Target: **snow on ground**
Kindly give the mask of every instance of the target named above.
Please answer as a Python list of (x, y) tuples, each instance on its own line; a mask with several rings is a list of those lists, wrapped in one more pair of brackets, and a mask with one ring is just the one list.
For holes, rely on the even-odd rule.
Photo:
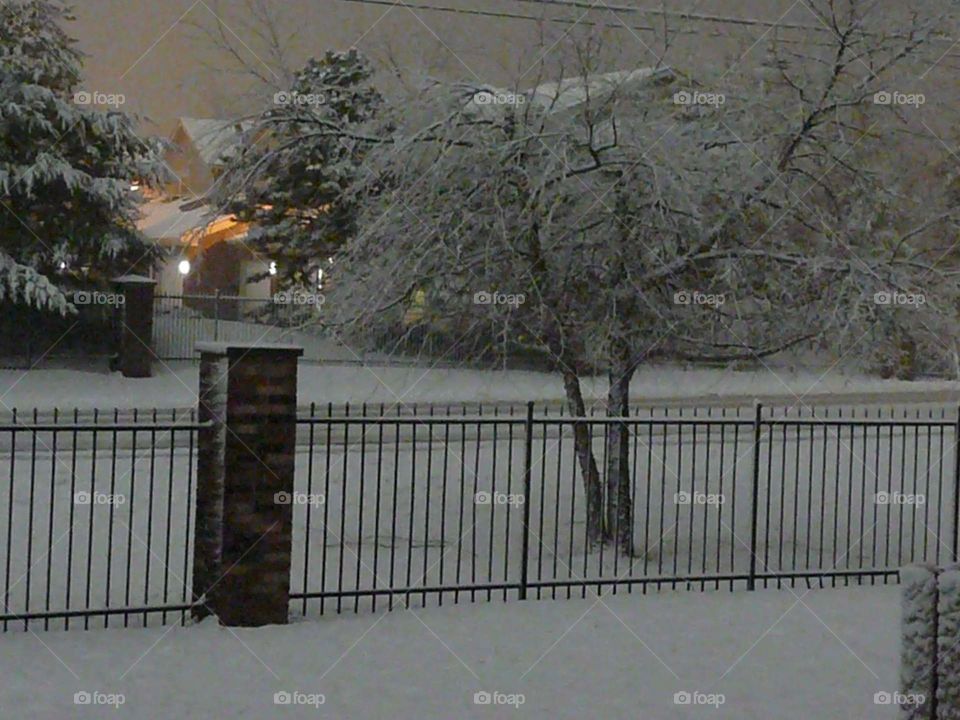
[[(300, 403), (369, 403), (426, 402), (515, 402), (561, 400), (565, 397), (559, 375), (526, 371), (488, 371), (444, 368), (341, 365), (315, 365), (303, 363), (299, 369)], [(702, 402), (731, 397), (782, 397), (792, 402), (795, 395), (804, 396), (805, 403), (825, 394), (906, 396), (924, 394), (930, 399), (955, 401), (960, 391), (960, 383), (948, 381), (904, 382), (815, 370), (797, 371), (782, 367), (749, 372), (718, 369), (687, 369), (669, 366), (656, 366), (639, 370), (630, 390), (637, 400), (695, 399)], [(75, 408), (181, 408), (195, 406), (198, 369), (194, 363), (173, 363), (155, 366), (156, 376), (147, 380), (127, 379), (104, 368), (13, 370), (0, 370), (0, 412), (13, 407), (24, 409)], [(598, 379), (584, 380), (584, 391), (588, 397), (603, 397), (606, 382)]]
[[(623, 594), (578, 600), (478, 604), (368, 616), (345, 616), (258, 629), (225, 629), (209, 620), (195, 627), (26, 633), (12, 631), (0, 637), (0, 705), (3, 717), (53, 720), (83, 718), (347, 718), (351, 720), (485, 718), (603, 718), (607, 720), (669, 720), (686, 718), (788, 720), (896, 717), (896, 706), (874, 704), (874, 693), (898, 690), (899, 590), (876, 587), (796, 592)], [(115, 713), (112, 707), (74, 705), (76, 692), (122, 694), (124, 702)], [(275, 692), (300, 693), (298, 700), (325, 700), (322, 705), (274, 705)], [(717, 701), (717, 705), (675, 705), (675, 692)], [(475, 693), (488, 693), (515, 704), (474, 704)]]

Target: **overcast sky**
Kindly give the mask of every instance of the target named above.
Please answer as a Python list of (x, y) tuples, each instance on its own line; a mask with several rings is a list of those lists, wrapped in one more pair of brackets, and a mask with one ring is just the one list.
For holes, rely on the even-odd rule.
[[(345, 50), (354, 45), (381, 57), (388, 52), (405, 68), (415, 67), (446, 78), (503, 84), (525, 73), (541, 52), (537, 22), (470, 16), (330, 0), (81, 0), (75, 9), (78, 19), (69, 29), (87, 55), (87, 90), (126, 95), (126, 109), (153, 120), (146, 131), (167, 134), (178, 116), (233, 118), (244, 112), (244, 79), (224, 71), (230, 60), (214, 50), (195, 25), (220, 26), (248, 61), (269, 77), (274, 73), (268, 52), (255, 36), (244, 8), (248, 2), (266, 2), (281, 17), (284, 41), (297, 67), (310, 56), (322, 56), (327, 49)], [(691, 6), (704, 13), (806, 24), (818, 23), (804, 4), (783, 0), (673, 0), (666, 5), (673, 10)], [(729, 27), (703, 23), (690, 26), (702, 35), (688, 36), (690, 65), (709, 63), (709, 53), (728, 54), (730, 61), (740, 56), (740, 42), (750, 49), (747, 61), (758, 60), (763, 52), (764, 28), (742, 29), (738, 45), (718, 50), (718, 40), (708, 40), (706, 33), (729, 32)], [(617, 30), (621, 46), (610, 62), (620, 68), (656, 64), (657, 36), (650, 32)], [(537, 16), (544, 7), (529, 0), (408, 0), (417, 3)], [(603, 17), (613, 22), (656, 25), (659, 21), (643, 15), (604, 12)], [(610, 6), (659, 7), (659, 1), (618, 0)], [(570, 26), (550, 23), (546, 48)], [(584, 18), (582, 10), (560, 10), (563, 17)]]
[[(87, 89), (126, 95), (127, 110), (150, 116), (165, 132), (180, 115), (228, 116), (244, 86), (240, 79), (223, 72), (212, 72), (210, 64), (226, 67), (225, 59), (214, 52), (192, 24), (201, 22), (213, 27), (220, 16), (226, 30), (256, 65), (263, 55), (262, 71), (269, 74), (269, 59), (250, 31), (243, 28), (242, 10), (245, 0), (138, 0), (83, 0), (75, 9), (78, 19), (69, 29), (87, 55)], [(356, 42), (364, 49), (392, 47), (401, 60), (458, 65), (463, 76), (504, 76), (514, 48), (523, 36), (517, 33), (536, 31), (536, 24), (423, 12), (417, 16), (405, 9), (344, 3), (336, 0), (285, 0), (273, 3), (287, 22), (286, 32), (297, 32), (288, 44), (299, 61), (331, 49), (345, 50)], [(448, 1), (450, 6), (518, 9), (516, 0)], [(451, 48), (449, 52), (438, 46), (441, 40)], [(489, 45), (482, 38), (493, 39)]]

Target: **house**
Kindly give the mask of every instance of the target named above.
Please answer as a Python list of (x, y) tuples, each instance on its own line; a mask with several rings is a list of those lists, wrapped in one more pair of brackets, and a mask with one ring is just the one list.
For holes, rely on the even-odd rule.
[(175, 175), (173, 182), (166, 189), (167, 194), (176, 197), (200, 198), (208, 192), (222, 173), (229, 161), (236, 156), (243, 144), (245, 134), (252, 129), (251, 121), (235, 121), (201, 118), (180, 118), (170, 138), (171, 146), (165, 157), (165, 162)]
[(159, 295), (211, 295), (218, 293), (228, 296), (266, 300), (272, 295), (269, 260), (257, 256), (244, 241), (248, 236), (251, 226), (237, 221), (233, 216), (219, 214), (205, 202), (205, 196), (222, 174), (229, 160), (239, 152), (251, 124), (214, 119), (181, 118), (177, 123), (164, 159), (174, 177), (161, 191), (143, 204), (138, 227), (146, 237), (166, 250), (166, 259), (155, 271)]
[(575, 111), (590, 100), (597, 104), (599, 100), (614, 93), (626, 94), (647, 88), (653, 84), (672, 81), (676, 75), (670, 67), (642, 67), (634, 69), (584, 75), (573, 75), (557, 81), (547, 81), (527, 91), (515, 93), (491, 86), (478, 89), (471, 100), (471, 106), (483, 112), (496, 112), (496, 107), (516, 103), (530, 103), (551, 114), (561, 114), (567, 111)]

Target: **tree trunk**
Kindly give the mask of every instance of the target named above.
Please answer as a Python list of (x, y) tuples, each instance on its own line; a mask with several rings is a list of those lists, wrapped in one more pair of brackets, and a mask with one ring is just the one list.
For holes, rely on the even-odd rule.
[[(586, 538), (587, 550), (602, 541), (603, 533), (602, 487), (599, 472), (592, 448), (591, 429), (587, 423), (578, 422), (573, 425), (575, 451), (583, 480), (586, 500)], [(573, 413), (577, 417), (585, 417), (586, 411), (578, 375), (573, 371), (566, 368), (563, 372), (565, 392)]]
[[(614, 542), (621, 550), (629, 555), (633, 554), (633, 516), (631, 486), (631, 470), (629, 461), (630, 427), (625, 423), (607, 425), (606, 444), (606, 487), (607, 491), (606, 522), (604, 537), (605, 541)], [(609, 385), (607, 405), (607, 417), (627, 417), (629, 413), (629, 388), (634, 369), (627, 358), (622, 358), (609, 373)]]

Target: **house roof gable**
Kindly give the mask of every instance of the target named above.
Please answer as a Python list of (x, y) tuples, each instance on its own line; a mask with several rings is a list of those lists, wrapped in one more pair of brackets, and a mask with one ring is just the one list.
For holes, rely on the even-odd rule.
[(178, 128), (174, 136), (181, 132), (190, 142), (203, 162), (209, 167), (222, 164), (237, 154), (243, 142), (244, 134), (252, 128), (252, 122), (204, 118), (193, 118), (181, 117), (178, 122)]

